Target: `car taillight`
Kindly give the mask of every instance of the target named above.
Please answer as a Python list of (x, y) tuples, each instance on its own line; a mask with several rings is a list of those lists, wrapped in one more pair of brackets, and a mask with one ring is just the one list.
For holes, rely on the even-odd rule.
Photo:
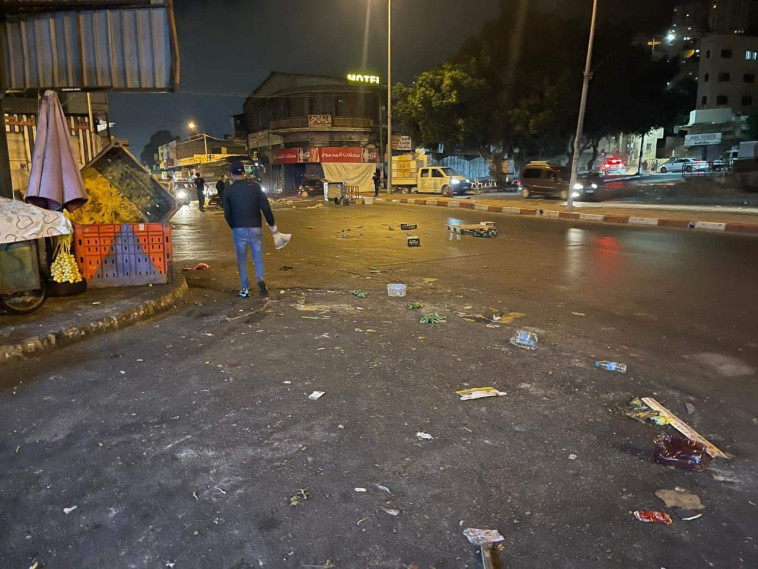
[(299, 187), (300, 190), (304, 189), (304, 187), (305, 186), (301, 185)]

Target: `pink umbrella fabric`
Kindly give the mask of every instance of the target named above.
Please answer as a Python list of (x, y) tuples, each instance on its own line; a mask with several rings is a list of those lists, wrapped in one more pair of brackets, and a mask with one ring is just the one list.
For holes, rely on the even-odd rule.
[(74, 211), (86, 203), (88, 199), (69, 135), (69, 130), (62, 107), (56, 92), (49, 90), (44, 95), (40, 104), (36, 139), (29, 183), (25, 200), (29, 203), (45, 209), (59, 211), (64, 207), (69, 211)]

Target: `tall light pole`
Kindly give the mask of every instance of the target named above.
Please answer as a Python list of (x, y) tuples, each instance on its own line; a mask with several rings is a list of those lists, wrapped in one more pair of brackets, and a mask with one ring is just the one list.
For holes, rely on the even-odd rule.
[(573, 194), (577, 179), (583, 132), (584, 120), (585, 119), (587, 98), (591, 73), (592, 57), (597, 15), (598, 0), (593, 0), (593, 7), (589, 39), (584, 76), (577, 128), (572, 159), (572, 163), (569, 187), (568, 192), (567, 209), (571, 210), (573, 206)]
[(392, 57), (391, 43), (392, 21), (392, 0), (388, 0), (388, 36), (387, 67), (387, 123), (388, 127), (387, 144), (387, 192), (391, 194), (392, 188)]
[[(207, 137), (206, 133), (202, 133), (204, 144), (204, 150), (206, 158), (206, 161), (208, 156)], [(198, 126), (194, 121), (190, 121), (188, 124), (188, 128), (193, 131), (197, 130)]]

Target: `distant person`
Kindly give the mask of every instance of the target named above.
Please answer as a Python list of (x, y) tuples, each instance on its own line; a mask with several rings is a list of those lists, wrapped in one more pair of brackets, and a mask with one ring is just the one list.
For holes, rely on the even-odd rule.
[(381, 183), (381, 176), (379, 170), (376, 170), (374, 176), (373, 175), (374, 189), (374, 197), (378, 197)]
[(226, 185), (226, 181), (227, 179), (225, 174), (217, 181), (216, 186), (218, 197), (220, 204), (223, 204), (223, 196)]
[(196, 172), (194, 182), (196, 186), (198, 202), (199, 202), (199, 210), (204, 213), (205, 209), (205, 180), (201, 176), (199, 172)]
[(250, 298), (247, 259), (247, 249), (251, 249), (260, 294), (263, 298), (269, 296), (264, 277), (263, 249), (262, 238), (262, 213), (274, 235), (278, 230), (267, 196), (258, 182), (246, 179), (244, 165), (238, 161), (231, 164), (231, 168), (233, 183), (224, 191), (223, 206), (225, 218), (232, 231), (234, 245), (236, 250), (241, 287), (238, 295), (242, 298)]

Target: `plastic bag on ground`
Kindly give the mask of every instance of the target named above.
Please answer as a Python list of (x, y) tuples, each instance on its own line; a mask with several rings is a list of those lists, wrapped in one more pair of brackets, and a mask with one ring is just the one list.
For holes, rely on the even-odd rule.
[(655, 437), (654, 442), (654, 461), (665, 466), (672, 466), (680, 469), (697, 472), (702, 472), (706, 470), (711, 461), (711, 457), (707, 454), (706, 447), (700, 443), (680, 436), (663, 434)]

